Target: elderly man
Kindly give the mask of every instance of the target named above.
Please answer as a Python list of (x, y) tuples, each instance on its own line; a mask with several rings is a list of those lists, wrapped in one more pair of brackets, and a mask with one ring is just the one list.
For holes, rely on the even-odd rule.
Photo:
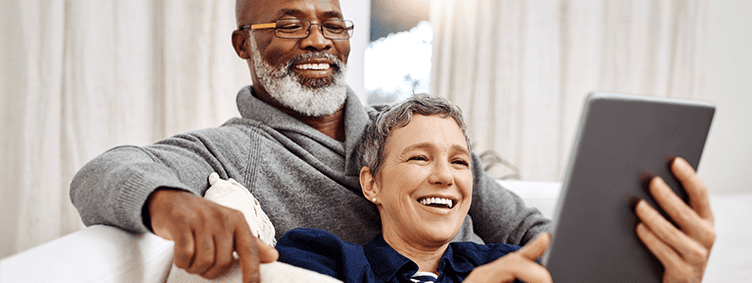
[[(231, 265), (234, 250), (238, 254), (244, 282), (258, 282), (258, 263), (273, 261), (277, 256), (276, 251), (263, 245), (252, 235), (240, 212), (217, 205), (200, 197), (209, 188), (205, 177), (216, 171), (223, 179), (234, 178), (248, 188), (264, 206), (277, 231), (277, 237), (294, 228), (311, 227), (329, 231), (346, 241), (364, 244), (379, 232), (378, 213), (361, 194), (355, 145), (369, 119), (370, 108), (364, 108), (343, 80), (348, 54), (352, 23), (343, 17), (337, 0), (238, 0), (236, 8), (237, 30), (232, 33), (232, 43), (238, 55), (248, 63), (254, 84), (239, 91), (237, 102), (242, 118), (232, 119), (221, 126), (175, 136), (146, 147), (124, 146), (112, 149), (94, 159), (78, 172), (71, 185), (71, 198), (86, 225), (106, 224), (137, 232), (151, 232), (175, 242), (174, 262), (179, 267), (208, 278), (216, 277)], [(643, 222), (636, 233), (666, 267), (665, 279), (701, 278), (714, 239), (713, 224), (705, 188), (685, 162), (674, 162), (673, 170), (688, 190), (691, 206), (685, 205), (658, 180), (651, 183), (653, 194), (680, 226), (678, 230), (647, 204), (639, 204), (635, 211)], [(517, 196), (502, 188), (481, 170), (479, 158), (473, 154), (473, 201), (469, 214), (455, 240), (524, 244), (549, 227), (551, 223), (534, 209), (525, 207)]]

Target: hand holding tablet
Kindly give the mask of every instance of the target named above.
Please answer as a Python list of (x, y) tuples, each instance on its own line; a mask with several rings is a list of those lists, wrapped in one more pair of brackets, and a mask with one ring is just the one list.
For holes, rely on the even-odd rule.
[(709, 202), (707, 189), (699, 179), (689, 163), (680, 158), (676, 158), (671, 166), (672, 172), (680, 181), (688, 196), (689, 204), (677, 197), (660, 177), (654, 178), (650, 184), (650, 193), (656, 201), (678, 226), (678, 228), (662, 217), (660, 213), (644, 201), (640, 201), (635, 208), (635, 212), (641, 222), (636, 227), (637, 236), (658, 259), (664, 267), (663, 282), (670, 282), (683, 281), (687, 278), (691, 278), (692, 282), (701, 282), (711, 249), (715, 240), (714, 219)]

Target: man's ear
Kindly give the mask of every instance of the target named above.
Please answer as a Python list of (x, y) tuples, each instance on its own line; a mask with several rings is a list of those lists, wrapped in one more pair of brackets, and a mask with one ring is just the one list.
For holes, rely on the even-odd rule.
[(371, 173), (369, 167), (362, 167), (360, 173), (360, 182), (363, 194), (368, 200), (373, 202), (373, 198), (378, 200), (379, 194), (380, 189), (374, 177)]
[(248, 35), (249, 30), (235, 30), (232, 34), (232, 44), (234, 48), (236, 53), (240, 58), (245, 59), (250, 59), (250, 53), (249, 46), (246, 41), (250, 39)]

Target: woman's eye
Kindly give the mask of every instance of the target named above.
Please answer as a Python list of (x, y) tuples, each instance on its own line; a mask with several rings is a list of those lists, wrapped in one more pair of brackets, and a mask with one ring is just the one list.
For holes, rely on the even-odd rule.
[(424, 156), (413, 156), (408, 159), (409, 161), (412, 160), (421, 161), (425, 161), (428, 159)]
[(469, 163), (467, 161), (460, 159), (454, 161), (451, 163), (460, 165), (465, 166), (469, 166)]

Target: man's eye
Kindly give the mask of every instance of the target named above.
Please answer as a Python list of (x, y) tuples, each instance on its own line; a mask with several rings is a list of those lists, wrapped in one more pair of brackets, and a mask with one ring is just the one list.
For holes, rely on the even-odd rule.
[(324, 27), (325, 28), (330, 31), (335, 32), (341, 32), (345, 30), (345, 27), (341, 25), (333, 24), (325, 24)]
[(296, 24), (288, 24), (281, 26), (277, 27), (277, 28), (285, 31), (289, 31), (296, 30), (302, 28), (302, 25)]

